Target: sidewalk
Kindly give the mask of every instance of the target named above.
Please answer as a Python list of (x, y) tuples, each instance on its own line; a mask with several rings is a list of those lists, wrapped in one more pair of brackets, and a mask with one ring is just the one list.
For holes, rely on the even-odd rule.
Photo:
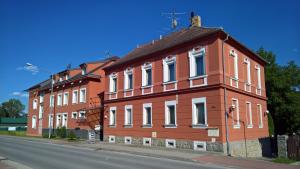
[(5, 157), (0, 156), (0, 169), (32, 169), (28, 167), (19, 163), (17, 163), (13, 161), (9, 160)]

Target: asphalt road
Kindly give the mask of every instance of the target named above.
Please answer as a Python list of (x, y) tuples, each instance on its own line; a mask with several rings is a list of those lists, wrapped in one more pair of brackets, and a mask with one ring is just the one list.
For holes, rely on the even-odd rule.
[(32, 141), (19, 137), (0, 136), (0, 156), (6, 157), (10, 160), (20, 163), (35, 169), (120, 169), (177, 169), (175, 168), (182, 169), (216, 169), (216, 167), (204, 165), (196, 163), (163, 158), (159, 158), (136, 155), (125, 153), (102, 151), (98, 151), (90, 149), (73, 147), (73, 146), (60, 145), (39, 141)]

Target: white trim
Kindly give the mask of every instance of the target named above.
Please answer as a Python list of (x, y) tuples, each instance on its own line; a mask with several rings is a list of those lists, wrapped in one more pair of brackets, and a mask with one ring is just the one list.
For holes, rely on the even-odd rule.
[[(72, 104), (77, 104), (78, 102), (78, 90), (73, 90), (72, 93)], [(75, 93), (76, 93), (76, 94), (75, 95)], [(74, 99), (74, 97), (75, 97), (75, 98)]]
[[(125, 105), (124, 113), (125, 111), (124, 116), (124, 125), (128, 127), (131, 126), (132, 128), (133, 124), (133, 106), (131, 105)], [(129, 113), (128, 115), (129, 112), (126, 110), (130, 110), (130, 114), (131, 118), (130, 116), (130, 121), (128, 121), (128, 117)]]
[(36, 110), (38, 106), (37, 107), (38, 103), (38, 99), (34, 99), (33, 102), (33, 109)]
[[(247, 101), (246, 102), (246, 114), (247, 124), (247, 128), (253, 128), (253, 124), (252, 111), (252, 106), (251, 102)], [(248, 110), (247, 105), (249, 105), (249, 109)], [(249, 118), (248, 116), (249, 114)]]
[[(63, 105), (68, 105), (69, 99), (69, 92), (64, 92), (63, 97)], [(66, 94), (67, 96), (67, 100), (65, 100)]]
[(31, 123), (31, 128), (36, 129), (37, 125), (37, 119), (36, 115), (33, 115), (31, 121), (32, 125)]
[[(117, 113), (117, 107), (110, 107), (109, 120), (109, 125), (112, 126), (116, 126), (116, 122), (118, 121), (116, 121)], [(112, 121), (112, 111), (115, 111), (114, 118)]]
[(164, 83), (168, 82), (172, 82), (170, 80), (170, 71), (169, 66), (170, 64), (174, 64), (174, 74), (175, 72), (174, 79), (175, 77), (174, 81), (176, 81), (177, 78), (176, 77), (177, 72), (176, 67), (176, 57), (175, 55), (173, 56), (167, 56), (167, 57), (163, 59), (163, 81)]
[(261, 69), (259, 65), (257, 65), (255, 66), (257, 73), (257, 86), (256, 93), (257, 95), (261, 95)]
[(49, 103), (49, 107), (54, 107), (54, 98), (55, 96), (54, 95), (50, 95)]
[(176, 148), (176, 140), (174, 139), (167, 139), (166, 138), (165, 143), (166, 148)]
[[(67, 128), (68, 124), (67, 126), (68, 122), (68, 113), (62, 113), (62, 125), (60, 126), (65, 127)], [(66, 117), (66, 118), (65, 119), (65, 117)]]
[[(233, 128), (237, 128), (236, 129), (240, 128), (240, 119), (239, 115), (240, 117), (239, 108), (239, 102), (237, 98), (232, 98), (231, 103), (233, 106), (233, 101), (236, 101), (235, 109), (234, 111), (236, 114), (233, 113), (232, 117), (233, 121)], [(237, 122), (234, 121), (236, 120)]]
[(206, 142), (204, 141), (193, 141), (193, 149), (199, 151), (206, 151)]
[[(87, 93), (86, 88), (80, 88), (79, 95), (79, 102), (82, 103), (86, 103), (86, 97)], [(82, 91), (86, 91), (84, 93), (84, 95), (82, 95)]]
[(53, 114), (49, 114), (48, 117), (48, 126), (49, 128), (53, 128)]
[[(77, 119), (78, 117), (78, 112), (72, 112), (72, 116), (71, 117), (72, 119)], [(75, 118), (74, 117), (74, 115), (76, 115)]]
[[(189, 60), (189, 74), (190, 88), (197, 87), (206, 86), (207, 84), (207, 76), (206, 71), (207, 73), (206, 66), (206, 62), (205, 60), (206, 56), (206, 51), (205, 47), (196, 47), (191, 50), (190, 50), (188, 54)], [(203, 57), (203, 68), (204, 74), (202, 75), (196, 75), (197, 71), (196, 62), (196, 58), (199, 57)], [(203, 84), (195, 85), (193, 84), (193, 80), (201, 79), (202, 77), (204, 82)]]
[[(134, 79), (133, 74), (133, 68), (127, 68), (124, 72), (124, 92), (128, 91), (133, 89), (134, 83), (133, 85), (134, 80), (133, 77)], [(132, 75), (132, 80), (131, 85), (132, 83), (132, 88), (129, 88), (129, 75)]]
[[(208, 127), (207, 118), (207, 110), (206, 101), (206, 97), (202, 97), (200, 98), (193, 98), (192, 101), (192, 124), (193, 128), (206, 128)], [(204, 118), (205, 122), (206, 123), (202, 124), (197, 123), (196, 107), (196, 103), (197, 104), (199, 103), (204, 103), (204, 113), (205, 117)]]
[[(153, 69), (152, 63), (147, 62), (145, 63), (141, 66), (142, 74), (142, 87), (151, 86), (153, 85), (153, 71), (152, 67)], [(148, 82), (146, 75), (146, 70), (148, 70), (151, 69), (151, 84), (147, 84), (147, 80)]]
[[(110, 79), (109, 84), (109, 92), (112, 93), (116, 93), (118, 90), (118, 74), (117, 73), (113, 73), (109, 75), (109, 81)], [(113, 84), (113, 79), (116, 79), (116, 85), (114, 82)]]
[(57, 106), (62, 106), (62, 101), (63, 97), (62, 93), (58, 93), (57, 96)]
[[(176, 104), (177, 104), (176, 100), (171, 100), (173, 101), (165, 101), (165, 128), (176, 128), (177, 126), (177, 117)], [(175, 124), (170, 124), (169, 110), (168, 106), (174, 106), (174, 116)]]
[(81, 119), (86, 119), (86, 111), (79, 111), (78, 114), (78, 118)]
[(109, 143), (115, 143), (115, 136), (109, 135)]
[(124, 143), (127, 144), (132, 144), (132, 137), (128, 136), (125, 136), (124, 139)]
[(152, 144), (152, 139), (150, 138), (143, 137), (143, 145), (146, 146), (151, 146)]
[(233, 50), (230, 50), (230, 57), (231, 55), (234, 59), (234, 66), (233, 64), (234, 68), (234, 74), (233, 78), (238, 80), (239, 79), (238, 74), (239, 74), (238, 69), (238, 54), (234, 51), (236, 50), (231, 49)]
[[(152, 119), (152, 103), (144, 103), (143, 106), (143, 127), (146, 128), (151, 128), (153, 126)], [(151, 124), (147, 124), (147, 118), (148, 120), (146, 108), (150, 108), (151, 112)]]
[(263, 128), (263, 120), (262, 105), (261, 104), (257, 104), (257, 114), (258, 112), (257, 117), (258, 115), (259, 128)]

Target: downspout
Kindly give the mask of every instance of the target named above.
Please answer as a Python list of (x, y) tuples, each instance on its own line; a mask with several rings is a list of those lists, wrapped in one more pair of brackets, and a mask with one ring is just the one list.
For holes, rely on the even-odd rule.
[(227, 97), (226, 80), (225, 72), (226, 72), (225, 66), (224, 49), (224, 45), (225, 41), (227, 41), (229, 37), (229, 36), (226, 32), (226, 37), (222, 42), (222, 58), (223, 72), (223, 76), (224, 92), (224, 101), (225, 117), (225, 121), (226, 137), (227, 154), (229, 156), (231, 156), (230, 149), (229, 134), (228, 129), (229, 131), (228, 126), (228, 112), (227, 101)]

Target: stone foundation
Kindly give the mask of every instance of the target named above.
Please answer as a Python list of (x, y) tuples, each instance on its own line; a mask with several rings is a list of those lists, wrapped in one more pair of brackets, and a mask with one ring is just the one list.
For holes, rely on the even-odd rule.
[[(89, 134), (87, 129), (66, 129), (68, 134), (71, 131), (73, 131), (75, 134), (77, 138), (83, 139), (87, 139), (89, 138)], [(49, 133), (49, 129), (47, 128), (43, 128), (42, 131), (42, 136), (44, 137), (48, 137)], [(99, 139), (99, 135), (96, 134), (96, 140)], [(54, 132), (56, 132), (56, 129), (54, 129)]]

